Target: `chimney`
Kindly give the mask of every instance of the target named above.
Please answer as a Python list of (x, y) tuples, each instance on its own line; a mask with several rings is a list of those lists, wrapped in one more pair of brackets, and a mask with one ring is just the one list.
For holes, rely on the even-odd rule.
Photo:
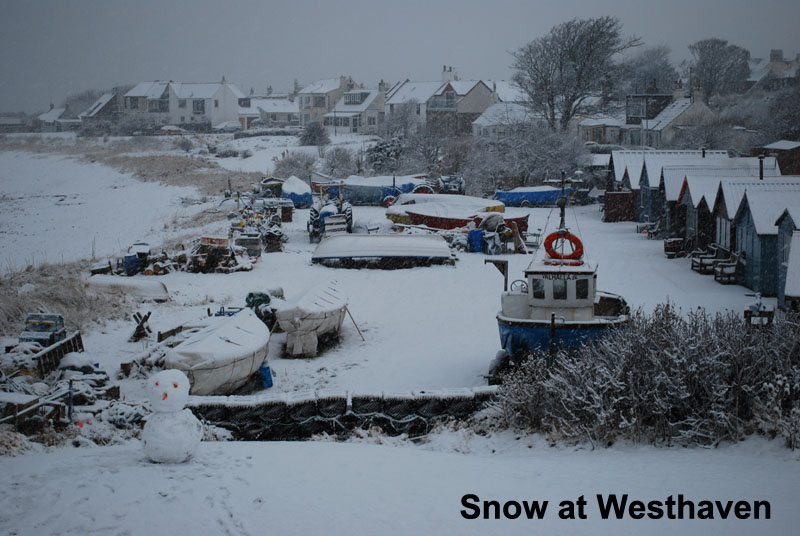
[(704, 91), (700, 83), (700, 79), (696, 77), (694, 87), (692, 91), (691, 97), (693, 102), (700, 102), (704, 101)]
[(706, 156), (706, 147), (704, 146), (701, 147), (701, 152), (702, 158), (705, 158)]
[(685, 94), (682, 82), (679, 78), (674, 84), (673, 95), (673, 101), (680, 99), (685, 98)]
[(221, 84), (225, 84), (226, 83), (226, 79), (224, 75), (222, 77)]
[(764, 162), (765, 156), (762, 152), (758, 157), (759, 161), (759, 180), (763, 180), (764, 178)]
[(54, 104), (51, 102), (49, 106), (49, 109), (52, 110), (54, 109)]

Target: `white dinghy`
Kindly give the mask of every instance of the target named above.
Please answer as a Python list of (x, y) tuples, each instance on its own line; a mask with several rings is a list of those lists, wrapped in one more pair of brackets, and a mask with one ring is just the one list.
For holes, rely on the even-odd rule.
[(230, 394), (245, 384), (250, 376), (257, 372), (267, 356), (270, 333), (268, 327), (247, 307), (231, 317), (209, 317), (209, 325), (191, 331), (187, 338), (169, 350), (165, 357), (165, 368), (174, 368), (182, 371), (191, 379), (191, 395), (215, 395)]
[(336, 288), (334, 282), (313, 287), (294, 303), (279, 306), (276, 312), (277, 319), (280, 326), (287, 334), (286, 354), (291, 357), (313, 357), (317, 355), (319, 339), (323, 337), (338, 336), (347, 308), (347, 296)]

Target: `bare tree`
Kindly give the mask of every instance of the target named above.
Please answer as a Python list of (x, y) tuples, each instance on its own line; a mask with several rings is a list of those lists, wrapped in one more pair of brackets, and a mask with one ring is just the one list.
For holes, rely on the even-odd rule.
[(796, 140), (800, 139), (800, 86), (785, 90), (777, 95), (769, 104), (769, 121), (772, 127), (772, 134), (775, 139), (783, 139)]
[(618, 98), (624, 99), (626, 95), (637, 93), (643, 93), (651, 83), (655, 82), (656, 87), (663, 91), (670, 92), (679, 75), (669, 58), (670, 52), (669, 46), (658, 46), (645, 48), (636, 51), (626, 57), (621, 61), (614, 72), (614, 77), (617, 82), (616, 92)]
[(516, 71), (513, 79), (526, 94), (527, 104), (533, 112), (544, 117), (552, 131), (559, 127), (565, 131), (571, 119), (576, 115), (593, 111), (590, 98), (602, 92), (606, 74), (613, 66), (613, 56), (641, 43), (637, 37), (622, 37), (622, 24), (617, 18), (606, 16), (592, 19), (575, 19), (553, 27), (548, 34), (532, 41), (515, 52), (513, 67)]
[(542, 184), (543, 180), (558, 177), (562, 169), (570, 171), (580, 167), (587, 153), (585, 146), (576, 137), (560, 132), (555, 132), (547, 126), (524, 122), (507, 125), (504, 133), (487, 139), (478, 140), (470, 153), (464, 175), (471, 195), (480, 195), (491, 192), (499, 188), (509, 188)]
[(327, 173), (335, 177), (342, 177), (347, 176), (356, 172), (356, 167), (354, 163), (354, 157), (352, 152), (346, 148), (342, 147), (334, 147), (327, 150), (324, 158), (323, 167)]
[(285, 150), (281, 158), (273, 157), (274, 166), (273, 173), (276, 176), (282, 178), (288, 178), (293, 175), (303, 180), (310, 181), (311, 177), (311, 172), (317, 160), (315, 156), (307, 153), (301, 152), (291, 153)]
[(415, 100), (410, 101), (393, 105), (391, 113), (387, 114), (384, 124), (384, 138), (391, 138), (396, 137), (403, 138), (407, 138), (417, 132), (420, 126), (420, 119), (416, 112), (419, 105)]
[(713, 95), (719, 94), (723, 95), (740, 91), (749, 76), (749, 66), (750, 52), (743, 48), (729, 43), (725, 40), (714, 38), (710, 38), (688, 45), (694, 59), (692, 66), (694, 77), (698, 78), (704, 92), (704, 97), (706, 101)]

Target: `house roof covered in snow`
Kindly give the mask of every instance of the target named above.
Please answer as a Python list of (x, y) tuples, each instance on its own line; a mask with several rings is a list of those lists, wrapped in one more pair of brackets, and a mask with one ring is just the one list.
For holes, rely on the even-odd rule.
[[(456, 94), (460, 96), (463, 96), (467, 94), (476, 86), (480, 84), (487, 85), (481, 80), (455, 80), (442, 84), (440, 87), (433, 95), (443, 95), (447, 86), (452, 87)], [(490, 86), (486, 87), (491, 90)]]
[(795, 149), (800, 148), (800, 142), (796, 141), (785, 140), (781, 140), (770, 144), (763, 147), (764, 149), (775, 150), (791, 150)]
[(586, 118), (580, 121), (579, 125), (584, 127), (597, 126), (604, 126), (621, 127), (625, 126), (625, 116), (598, 115)]
[[(616, 182), (621, 183), (627, 168), (631, 190), (638, 190), (644, 163), (648, 162), (648, 177), (654, 177), (653, 181), (660, 180), (660, 172), (662, 166), (691, 165), (695, 164), (698, 160), (705, 159), (718, 161), (728, 157), (727, 151), (705, 151), (705, 158), (700, 150), (648, 150), (644, 151), (638, 150), (621, 150), (612, 152)], [(653, 187), (658, 186), (654, 183)]]
[(787, 196), (787, 191), (748, 190), (745, 193), (741, 203), (736, 213), (735, 219), (739, 219), (746, 205), (751, 215), (757, 235), (776, 235), (778, 230), (776, 220), (789, 208), (793, 213), (800, 209), (800, 195), (792, 196)]
[[(378, 89), (355, 89), (345, 93), (337, 102), (332, 112), (325, 114), (326, 117), (332, 117), (334, 112), (337, 114), (359, 114), (365, 111), (373, 103), (380, 93)], [(361, 102), (357, 104), (346, 104), (346, 95), (359, 94), (366, 94)]]
[(687, 175), (684, 180), (684, 184), (677, 200), (681, 203), (690, 200), (693, 207), (698, 208), (702, 201), (705, 201), (709, 211), (713, 210), (714, 204), (720, 181), (719, 177), (709, 176), (701, 176)]
[[(744, 157), (746, 158), (713, 159), (709, 161), (694, 162), (690, 165), (678, 165), (674, 166), (666, 165), (661, 169), (666, 201), (677, 201), (684, 182), (684, 178), (688, 175), (709, 177), (717, 180), (742, 177), (747, 178), (759, 178), (758, 158)], [(781, 175), (776, 159), (772, 157), (767, 157), (764, 162), (764, 177), (777, 177)]]
[(782, 219), (786, 216), (790, 217), (796, 228), (800, 229), (800, 204), (796, 205), (792, 205), (786, 208), (781, 214), (774, 224), (779, 225)]
[(438, 91), (443, 85), (441, 81), (428, 82), (430, 81), (415, 82), (407, 80), (399, 84), (387, 94), (386, 104), (400, 104), (412, 102), (420, 103), (424, 103)]
[(284, 99), (269, 98), (267, 99), (251, 99), (251, 107), (262, 111), (265, 113), (298, 113), (298, 103), (290, 101), (288, 98)]
[(526, 95), (523, 90), (512, 81), (500, 80), (485, 80), (484, 82), (490, 89), (494, 89), (502, 102), (509, 103), (523, 103), (526, 99)]
[(760, 180), (756, 178), (730, 178), (722, 181), (719, 192), (719, 196), (715, 203), (720, 203), (719, 207), (729, 219), (733, 219), (740, 205), (746, 191), (774, 191), (781, 192), (785, 195), (790, 192), (792, 196), (800, 197), (800, 176), (785, 176), (767, 177), (765, 172), (765, 180)]
[(141, 82), (135, 86), (124, 95), (127, 97), (145, 97), (151, 99), (159, 99), (164, 92), (169, 82), (163, 81), (153, 81), (151, 82)]
[(315, 94), (328, 93), (340, 88), (340, 78), (336, 78), (322, 79), (306, 86), (298, 93), (302, 94)]
[(61, 117), (64, 113), (66, 109), (64, 108), (53, 108), (48, 111), (39, 115), (37, 120), (47, 123), (53, 123)]
[(651, 131), (660, 131), (672, 124), (680, 115), (690, 108), (692, 104), (692, 100), (688, 98), (681, 98), (675, 100), (660, 112), (654, 119), (648, 120), (642, 120), (642, 126)]
[(169, 83), (178, 98), (185, 99), (193, 98), (198, 99), (206, 99), (211, 98), (215, 95), (225, 86), (229, 88), (236, 98), (245, 98), (245, 96), (237, 87), (232, 84), (226, 83)]
[(492, 105), (483, 112), (473, 123), (480, 126), (485, 126), (509, 124), (527, 121), (531, 116), (530, 111), (525, 106), (515, 103), (500, 102)]
[(792, 235), (789, 256), (787, 263), (787, 268), (784, 292), (785, 296), (796, 297), (800, 297), (800, 230), (792, 232)]
[(96, 115), (106, 104), (114, 98), (114, 93), (105, 93), (94, 103), (85, 111), (80, 114), (79, 117), (92, 117)]

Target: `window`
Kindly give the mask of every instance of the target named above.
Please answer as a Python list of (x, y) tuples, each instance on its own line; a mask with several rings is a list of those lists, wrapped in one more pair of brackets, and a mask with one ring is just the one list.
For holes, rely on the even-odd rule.
[(390, 114), (393, 114), (394, 112), (394, 104), (390, 104)]
[(214, 102), (214, 107), (217, 108), (219, 107), (219, 103), (218, 99), (215, 99)]
[(277, 114), (274, 113), (270, 115), (271, 120), (273, 121), (277, 121)]
[(180, 118), (180, 122), (183, 123), (185, 122), (185, 116), (181, 116)]
[(588, 290), (589, 286), (588, 283), (588, 279), (577, 279), (576, 282), (576, 299), (588, 299)]
[(553, 298), (557, 300), (567, 300), (567, 281), (563, 279), (553, 279)]
[(416, 107), (416, 115), (420, 115), (421, 113), (421, 104), (417, 104)]
[(544, 299), (545, 295), (544, 286), (544, 279), (532, 279), (532, 290), (534, 299)]
[(159, 110), (159, 102), (156, 100), (148, 100), (148, 112), (158, 112)]
[(326, 106), (326, 97), (324, 96), (315, 96), (314, 99), (314, 107), (317, 108), (325, 108)]
[(376, 118), (373, 116), (369, 116), (368, 119), (368, 125), (370, 126), (374, 126), (376, 123)]
[(186, 99), (179, 99), (178, 102), (178, 107), (181, 108), (186, 108)]
[(137, 109), (138, 109), (138, 98), (136, 97), (129, 97), (127, 98), (128, 102), (128, 108), (132, 110)]
[(324, 117), (323, 124), (325, 126), (331, 126), (331, 118), (329, 117)]
[(309, 96), (304, 96), (302, 99), (303, 108), (310, 108), (311, 106), (311, 97)]
[(193, 113), (196, 114), (204, 114), (205, 112), (205, 101), (201, 99), (197, 99), (193, 100)]

